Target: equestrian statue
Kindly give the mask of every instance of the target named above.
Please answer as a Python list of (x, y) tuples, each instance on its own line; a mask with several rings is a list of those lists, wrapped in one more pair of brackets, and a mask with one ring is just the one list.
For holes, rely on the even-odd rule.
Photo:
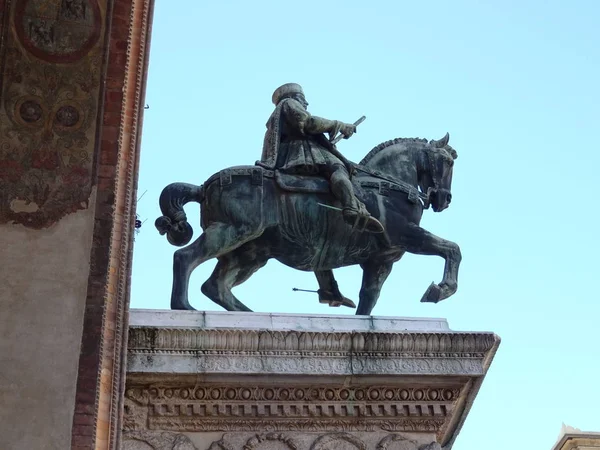
[(155, 226), (173, 245), (184, 246), (190, 242), (193, 232), (182, 207), (189, 202), (200, 203), (203, 233), (191, 244), (174, 252), (171, 309), (194, 310), (187, 299), (190, 274), (200, 264), (215, 257), (218, 261), (212, 275), (200, 288), (207, 297), (229, 311), (252, 311), (230, 291), (274, 258), (291, 268), (314, 272), (319, 286), (319, 301), (330, 305), (356, 307), (353, 302), (341, 294), (332, 269), (357, 264), (364, 270), (356, 315), (370, 315), (378, 299), (381, 289), (393, 266), (406, 253), (441, 256), (445, 261), (444, 273), (440, 284), (431, 283), (420, 301), (436, 303), (456, 293), (461, 253), (457, 244), (434, 235), (419, 226), (423, 211), (430, 207), (439, 213), (450, 205), (453, 165), (458, 153), (448, 144), (449, 134), (438, 140), (399, 138), (381, 143), (371, 150), (359, 164), (352, 163), (339, 152), (335, 144), (342, 138), (350, 138), (364, 117), (352, 125), (311, 115), (301, 86), (290, 82), (276, 89), (271, 99), (276, 107), (268, 120), (261, 160), (252, 166), (236, 166), (221, 170), (200, 186), (184, 183), (172, 183), (162, 191), (159, 201), (163, 215), (156, 220)]

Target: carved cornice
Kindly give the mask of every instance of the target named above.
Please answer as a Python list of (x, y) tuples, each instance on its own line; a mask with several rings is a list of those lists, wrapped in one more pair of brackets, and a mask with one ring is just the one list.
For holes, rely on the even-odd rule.
[(446, 356), (480, 357), (494, 346), (497, 339), (493, 333), (471, 333), (453, 332), (437, 333), (389, 332), (385, 333), (369, 332), (325, 332), (225, 329), (194, 329), (151, 327), (131, 327), (129, 348), (131, 352), (150, 352), (154, 353), (167, 352), (193, 352), (209, 350), (246, 351), (324, 351), (334, 355), (340, 352), (346, 352), (409, 353), (419, 356), (435, 356), (439, 354)]
[(453, 411), (454, 405), (461, 393), (460, 387), (452, 385), (429, 387), (400, 387), (391, 385), (352, 386), (301, 384), (255, 386), (251, 387), (228, 384), (204, 384), (174, 387), (169, 385), (129, 386), (126, 392), (125, 429), (130, 430), (148, 429), (153, 430), (198, 432), (203, 431), (260, 431), (266, 429), (281, 431), (416, 431), (439, 432)]
[(178, 361), (177, 367), (184, 373), (259, 373), (330, 374), (334, 375), (355, 374), (411, 374), (482, 375), (484, 371), (484, 358), (497, 342), (497, 337), (491, 333), (401, 333), (349, 332), (344, 333), (328, 332), (255, 330), (219, 329), (186, 329), (151, 327), (131, 327), (129, 334), (129, 372), (161, 372), (161, 365), (171, 371), (175, 368), (169, 361)]

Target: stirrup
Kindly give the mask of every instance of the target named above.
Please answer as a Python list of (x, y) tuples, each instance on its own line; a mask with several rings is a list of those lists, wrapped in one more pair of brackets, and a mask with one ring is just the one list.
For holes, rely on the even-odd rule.
[(348, 224), (352, 225), (353, 231), (355, 230), (360, 232), (379, 233), (384, 233), (384, 226), (375, 218), (368, 213), (364, 214), (357, 209), (351, 208), (344, 208), (342, 214), (344, 219)]

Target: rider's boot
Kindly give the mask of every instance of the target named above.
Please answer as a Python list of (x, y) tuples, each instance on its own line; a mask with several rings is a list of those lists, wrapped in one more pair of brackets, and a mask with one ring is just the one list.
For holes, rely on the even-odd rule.
[(345, 170), (336, 170), (331, 176), (330, 181), (332, 192), (342, 204), (342, 215), (345, 222), (356, 228), (373, 233), (382, 233), (384, 230), (383, 225), (375, 218), (370, 215), (364, 204), (355, 197), (352, 184)]

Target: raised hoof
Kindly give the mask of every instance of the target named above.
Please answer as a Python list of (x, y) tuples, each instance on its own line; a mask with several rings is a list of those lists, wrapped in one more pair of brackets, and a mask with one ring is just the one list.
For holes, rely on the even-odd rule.
[(437, 285), (433, 282), (428, 288), (424, 294), (420, 302), (424, 302), (437, 303), (440, 301), (441, 293), (442, 289)]
[(331, 300), (329, 303), (330, 308), (331, 307), (335, 307), (344, 306), (352, 308), (356, 308), (356, 304), (351, 300), (345, 297), (342, 297), (342, 299)]
[(319, 302), (323, 304), (327, 304), (331, 307), (346, 306), (352, 308), (356, 308), (356, 304), (351, 300), (343, 296), (336, 296), (329, 292), (324, 292), (319, 289)]

